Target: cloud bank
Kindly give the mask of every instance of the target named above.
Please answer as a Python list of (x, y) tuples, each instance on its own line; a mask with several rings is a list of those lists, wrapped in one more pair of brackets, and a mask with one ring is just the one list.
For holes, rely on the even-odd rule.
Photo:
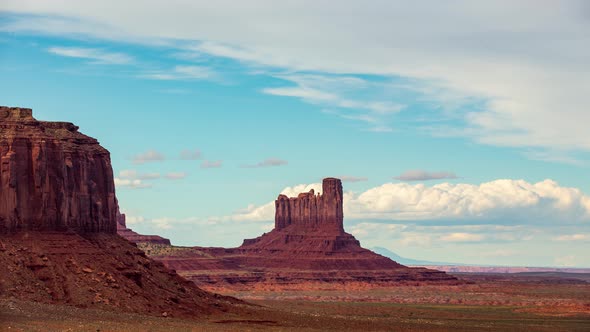
[[(577, 188), (563, 187), (553, 180), (545, 180), (534, 184), (521, 180), (500, 179), (478, 185), (445, 183), (429, 186), (423, 184), (387, 183), (360, 193), (344, 192), (344, 208), (345, 218), (356, 220), (413, 221), (442, 221), (460, 224), (481, 221), (492, 223), (539, 223), (562, 224), (590, 222), (590, 198)], [(274, 201), (260, 206), (252, 206), (231, 216), (238, 221), (270, 221), (274, 219)], [(284, 188), (282, 194), (293, 196), (311, 189), (321, 192), (321, 183)], [(458, 234), (455, 239), (463, 236)]]

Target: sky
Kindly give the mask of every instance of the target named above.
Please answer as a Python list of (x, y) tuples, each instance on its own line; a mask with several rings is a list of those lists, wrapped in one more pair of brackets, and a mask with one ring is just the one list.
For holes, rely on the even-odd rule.
[(367, 247), (384, 247), (407, 258), (488, 265), (590, 267), (590, 84), (590, 4), (586, 1), (521, 0), (517, 1), (338, 1), (243, 1), (62, 1), (3, 0), (0, 4), (0, 104), (33, 108), (36, 119), (77, 123), (83, 133), (97, 138), (111, 153), (118, 199), (130, 227), (139, 232), (166, 236), (179, 245), (238, 247), (244, 238), (253, 238), (273, 228), (274, 200), (279, 193), (293, 195), (320, 186), (322, 177), (340, 177), (344, 183), (345, 228)]

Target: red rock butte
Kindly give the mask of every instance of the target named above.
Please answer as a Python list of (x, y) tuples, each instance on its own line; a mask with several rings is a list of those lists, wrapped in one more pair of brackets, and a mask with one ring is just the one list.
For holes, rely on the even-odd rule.
[(98, 141), (79, 132), (77, 126), (66, 122), (42, 122), (33, 118), (31, 109), (0, 106), (0, 267), (0, 296), (27, 300), (162, 315), (192, 317), (209, 313), (235, 311), (237, 300), (208, 293), (168, 269), (161, 263), (152, 260), (134, 245), (116, 234), (118, 208), (109, 151), (99, 145)]
[(22, 230), (73, 230), (79, 232), (93, 232), (116, 233), (116, 209), (117, 205), (113, 175), (109, 152), (99, 145), (98, 141), (79, 132), (77, 126), (67, 122), (48, 122), (38, 121), (33, 117), (31, 109), (0, 106), (0, 155), (1, 159), (0, 178), (0, 234)]
[(291, 198), (280, 194), (275, 203), (275, 227), (272, 231), (254, 239), (246, 239), (240, 247), (231, 249), (194, 247), (171, 250), (152, 250), (148, 253), (182, 275), (202, 286), (212, 290), (261, 288), (294, 288), (346, 286), (359, 285), (359, 287), (392, 285), (404, 283), (441, 283), (450, 284), (457, 283), (457, 279), (440, 271), (421, 268), (408, 268), (390, 259), (363, 248), (355, 237), (345, 231), (343, 225), (343, 192), (341, 180), (327, 177), (323, 181), (322, 194), (316, 194), (313, 190)]

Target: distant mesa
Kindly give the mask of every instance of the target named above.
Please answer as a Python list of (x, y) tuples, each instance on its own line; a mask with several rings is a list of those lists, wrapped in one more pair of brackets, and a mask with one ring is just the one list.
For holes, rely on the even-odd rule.
[(117, 209), (117, 234), (131, 242), (136, 244), (143, 243), (155, 244), (160, 245), (166, 245), (170, 246), (171, 242), (170, 240), (157, 235), (144, 235), (137, 233), (131, 229), (127, 228), (126, 221), (126, 215), (121, 213)]
[(362, 248), (358, 240), (344, 230), (343, 223), (343, 192), (341, 180), (334, 178), (323, 179), (322, 194), (317, 194), (313, 191), (302, 193), (295, 197), (280, 195), (275, 202), (275, 229), (257, 238), (244, 240), (242, 246), (232, 249), (199, 247), (167, 249), (150, 247), (147, 253), (182, 275), (211, 290), (262, 288), (271, 287), (275, 288), (340, 287), (355, 285), (361, 287), (406, 284), (434, 283), (453, 284), (460, 283), (457, 279), (443, 272), (424, 268), (409, 268), (369, 250)]

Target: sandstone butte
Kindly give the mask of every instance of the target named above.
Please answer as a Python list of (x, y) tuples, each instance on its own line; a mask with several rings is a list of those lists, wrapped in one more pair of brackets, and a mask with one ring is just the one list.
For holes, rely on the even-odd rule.
[(390, 259), (363, 248), (355, 237), (345, 231), (343, 225), (343, 192), (341, 180), (334, 178), (325, 178), (323, 182), (322, 194), (315, 194), (313, 190), (290, 198), (281, 194), (276, 201), (275, 226), (272, 231), (254, 239), (246, 239), (239, 248), (213, 248), (195, 247), (189, 248), (153, 246), (146, 246), (147, 253), (172, 269), (206, 289), (220, 291), (227, 290), (321, 288), (355, 288), (376, 287), (406, 284), (417, 285), (426, 283), (443, 284), (453, 284), (460, 283), (457, 279), (443, 272), (424, 268), (409, 268)]
[(0, 107), (0, 267), (0, 297), (107, 309), (170, 316), (193, 317), (216, 312), (236, 312), (238, 300), (208, 293), (147, 256), (133, 244), (117, 235), (117, 202), (109, 152), (99, 145), (98, 141), (79, 132), (77, 126), (66, 122), (42, 122), (33, 118), (32, 109)]

